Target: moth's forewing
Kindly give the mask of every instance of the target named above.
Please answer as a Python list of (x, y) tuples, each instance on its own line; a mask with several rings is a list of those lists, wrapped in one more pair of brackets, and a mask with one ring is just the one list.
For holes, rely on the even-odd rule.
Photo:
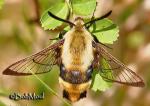
[[(134, 72), (122, 63), (109, 53), (102, 47), (101, 46), (99, 43), (95, 43), (94, 41), (93, 45), (94, 49), (95, 47), (98, 52), (100, 56), (98, 56), (106, 60), (107, 62), (108, 60), (108, 62), (111, 67), (111, 69), (105, 69), (103, 66), (99, 65), (98, 67), (100, 71), (102, 77), (107, 81), (115, 82), (128, 85), (133, 86), (139, 87), (143, 87), (145, 86), (144, 82), (140, 76), (139, 76)], [(112, 76), (105, 76), (105, 73), (109, 73), (107, 72), (112, 71)], [(99, 64), (101, 64), (100, 62)]]
[(64, 39), (63, 39), (58, 42), (52, 45), (50, 45), (50, 46), (35, 54), (28, 57), (17, 62), (16, 62), (5, 69), (3, 72), (4, 75), (12, 75), (16, 76), (25, 75), (32, 75), (32, 73), (37, 74), (45, 73), (48, 72), (52, 69), (53, 65), (57, 64), (57, 60), (60, 56), (60, 46), (63, 45), (64, 41)]

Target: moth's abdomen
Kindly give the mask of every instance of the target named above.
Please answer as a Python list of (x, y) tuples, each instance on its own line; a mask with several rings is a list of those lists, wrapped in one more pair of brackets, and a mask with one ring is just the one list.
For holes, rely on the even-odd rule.
[(59, 81), (60, 84), (62, 88), (63, 86), (63, 97), (71, 101), (71, 102), (75, 102), (82, 98), (86, 97), (86, 92), (89, 87), (90, 87), (91, 81), (85, 82), (87, 83), (78, 84), (74, 84), (64, 81), (60, 76)]

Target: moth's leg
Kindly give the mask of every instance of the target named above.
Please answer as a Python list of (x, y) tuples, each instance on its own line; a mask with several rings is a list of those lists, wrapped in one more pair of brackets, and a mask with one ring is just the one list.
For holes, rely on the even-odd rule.
[(61, 55), (62, 49), (62, 47), (60, 47), (55, 50), (57, 53), (58, 54), (54, 57), (57, 59), (56, 64), (60, 66), (62, 63)]
[(50, 40), (58, 40), (63, 38), (63, 36), (67, 31), (64, 30), (60, 32), (58, 37), (57, 38), (49, 39)]
[(96, 49), (95, 47), (93, 51), (94, 53), (94, 59), (92, 65), (93, 68), (95, 68), (99, 67), (100, 64), (99, 63), (100, 56), (97, 50)]
[(93, 47), (94, 59), (92, 65), (93, 68), (99, 68), (101, 64), (100, 65), (100, 60), (102, 57), (102, 56), (97, 49), (97, 47)]

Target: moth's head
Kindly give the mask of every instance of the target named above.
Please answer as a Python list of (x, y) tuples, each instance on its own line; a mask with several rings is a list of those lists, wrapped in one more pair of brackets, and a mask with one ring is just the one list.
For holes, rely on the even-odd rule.
[(76, 17), (74, 21), (75, 25), (84, 25), (84, 22), (82, 17)]
[(82, 93), (78, 91), (74, 92), (70, 92), (65, 90), (63, 90), (63, 97), (67, 99), (72, 102), (75, 102), (85, 97), (86, 97), (86, 93), (88, 93), (86, 91), (82, 92)]
[(82, 29), (84, 26), (84, 22), (82, 17), (76, 17), (74, 21), (75, 26), (73, 26), (77, 29)]

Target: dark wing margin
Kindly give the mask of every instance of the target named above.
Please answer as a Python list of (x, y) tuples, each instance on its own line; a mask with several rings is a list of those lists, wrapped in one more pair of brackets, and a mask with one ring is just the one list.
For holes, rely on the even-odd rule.
[(54, 64), (55, 66), (58, 62), (59, 57), (60, 59), (60, 48), (63, 44), (64, 43), (64, 39), (63, 39), (59, 41), (58, 42), (51, 45), (39, 52), (28, 57), (16, 62), (5, 69), (3, 72), (4, 75), (11, 75), (18, 76), (25, 75), (23, 76), (28, 75), (32, 75), (32, 73), (37, 74), (45, 73), (50, 71), (52, 68)]
[[(103, 66), (100, 66), (101, 63), (100, 62), (97, 68), (100, 70), (100, 74), (104, 80), (112, 82), (115, 82), (127, 85), (138, 87), (143, 87), (145, 86), (144, 82), (140, 76), (139, 76), (134, 72), (118, 60), (102, 47), (101, 46), (99, 43), (93, 42), (93, 46), (99, 54), (99, 59), (103, 59), (102, 58), (106, 60), (109, 64), (111, 68), (112, 69), (104, 69)], [(111, 70), (112, 72), (111, 71), (112, 75), (110, 76), (106, 76), (106, 73), (110, 72)]]

